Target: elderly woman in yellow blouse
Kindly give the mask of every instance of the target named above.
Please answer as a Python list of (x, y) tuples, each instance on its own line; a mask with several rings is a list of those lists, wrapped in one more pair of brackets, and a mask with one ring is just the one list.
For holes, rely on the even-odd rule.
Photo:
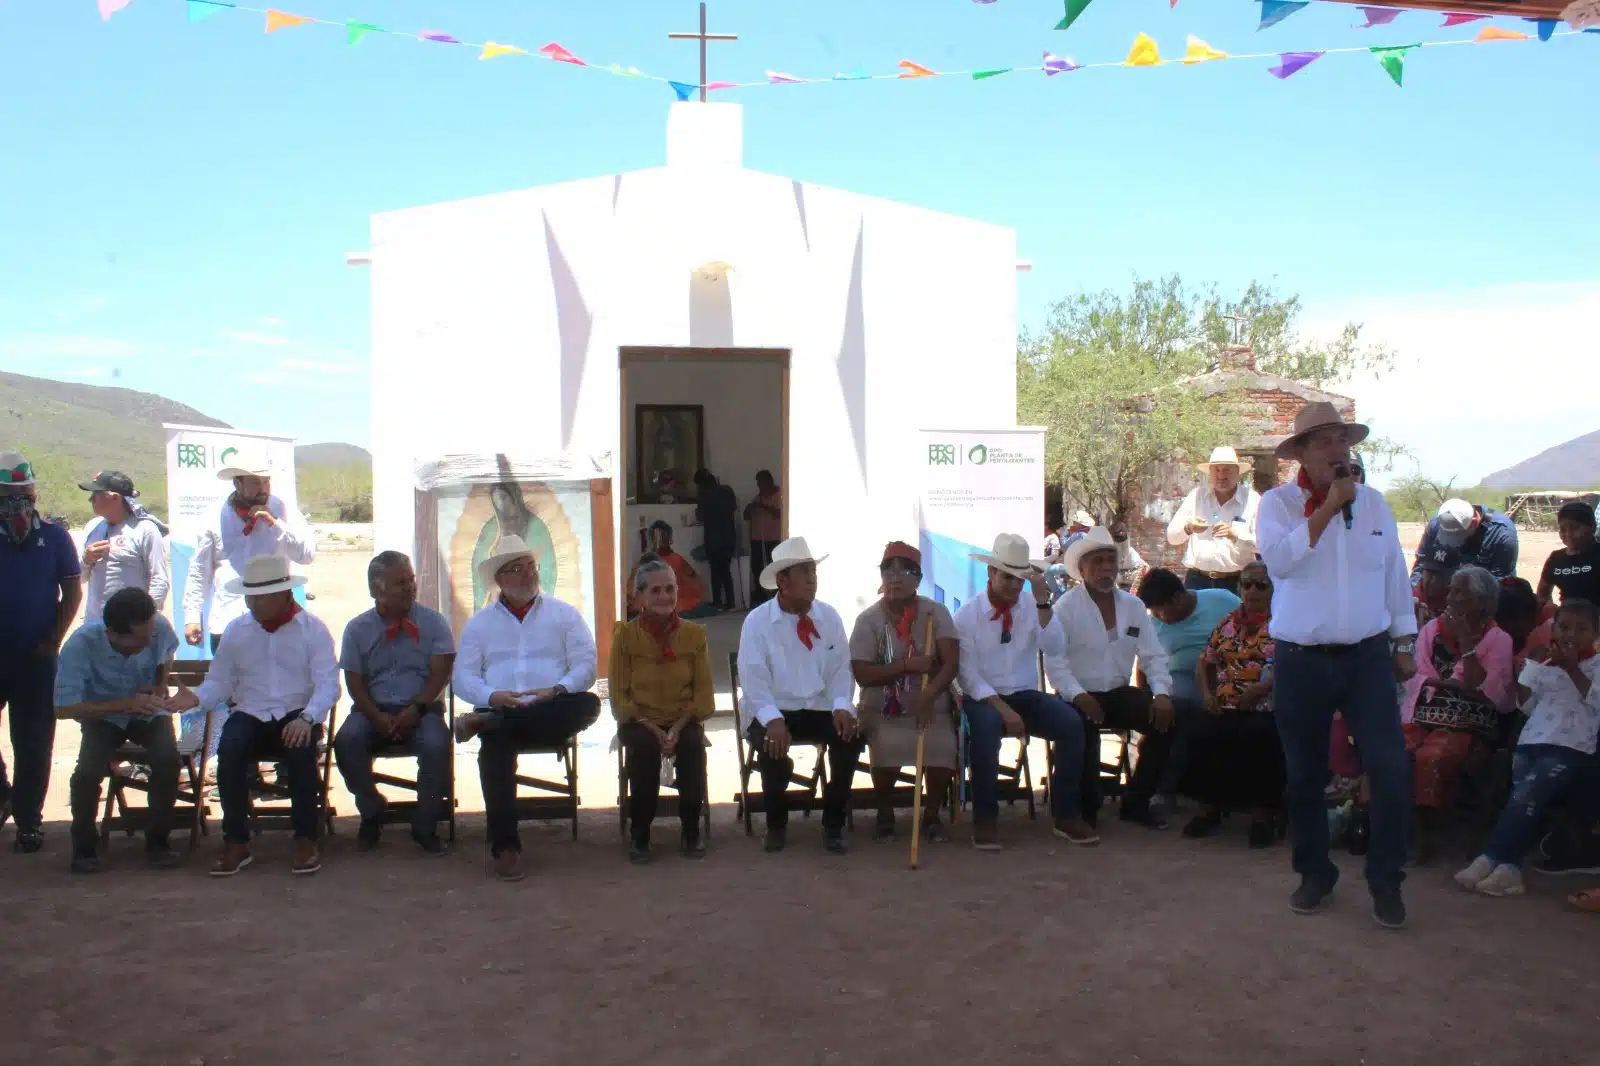
[(633, 593), (639, 616), (615, 627), (609, 663), (610, 700), (618, 724), (619, 742), (626, 747), (629, 783), (630, 861), (640, 865), (651, 861), (650, 832), (658, 804), (662, 758), (673, 757), (678, 785), (682, 854), (689, 858), (703, 858), (706, 846), (700, 835), (699, 816), (704, 799), (705, 754), (703, 724), (715, 712), (714, 691), (705, 628), (679, 618), (676, 577), (671, 567), (658, 559), (642, 563), (634, 575)]

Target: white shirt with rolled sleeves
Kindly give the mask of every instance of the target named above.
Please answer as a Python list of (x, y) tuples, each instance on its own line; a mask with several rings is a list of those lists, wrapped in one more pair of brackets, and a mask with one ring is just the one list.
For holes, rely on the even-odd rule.
[(1131, 685), (1135, 660), (1143, 671), (1154, 695), (1171, 695), (1172, 681), (1167, 653), (1159, 640), (1152, 620), (1140, 599), (1122, 589), (1115, 589), (1115, 629), (1107, 631), (1101, 611), (1081, 584), (1057, 601), (1054, 611), (1065, 638), (1065, 654), (1046, 656), (1046, 676), (1061, 695), (1070, 702), (1085, 692), (1105, 692)]
[(1303, 645), (1349, 645), (1386, 632), (1393, 638), (1413, 637), (1417, 632), (1412, 588), (1394, 517), (1378, 490), (1359, 484), (1352, 506), (1352, 525), (1347, 530), (1342, 515), (1336, 513), (1314, 547), (1310, 545), (1308, 520), (1304, 512), (1309, 493), (1294, 484), (1273, 488), (1261, 500), (1257, 542), (1274, 584), (1269, 632), (1273, 638)]
[[(1208, 482), (1198, 486), (1186, 496), (1167, 528), (1168, 544), (1185, 547), (1183, 565), (1187, 568), (1213, 573), (1236, 573), (1253, 561), (1257, 550), (1259, 511), (1263, 499), (1248, 483), (1241, 481), (1232, 497), (1224, 501), (1217, 500)], [(1209, 529), (1218, 521), (1228, 523), (1234, 534), (1232, 538), (1215, 536)], [(1205, 521), (1208, 528), (1198, 533), (1190, 534), (1185, 526), (1195, 517)]]
[(958, 677), (964, 694), (971, 699), (986, 700), (996, 695), (1003, 697), (1019, 691), (1038, 690), (1040, 685), (1038, 659), (1041, 649), (1047, 657), (1065, 655), (1067, 644), (1061, 624), (1052, 611), (1048, 625), (1041, 627), (1038, 618), (1038, 606), (1025, 586), (1023, 592), (1012, 612), (1012, 641), (1001, 644), (1002, 622), (993, 618), (994, 608), (985, 592), (963, 604), (954, 616), (960, 642)]
[(296, 711), (313, 724), (323, 724), (340, 695), (338, 668), (332, 635), (322, 620), (302, 610), (270, 635), (249, 613), (230, 623), (204, 681), (196, 693), (202, 707), (216, 708), (231, 700), (231, 713), (245, 713), (262, 721), (274, 721)]
[(296, 517), (287, 515), (285, 505), (278, 497), (268, 497), (267, 509), (277, 522), (276, 526), (258, 521), (248, 536), (244, 536), (244, 522), (226, 500), (219, 508), (217, 523), (199, 533), (188, 571), (183, 599), (185, 624), (198, 624), (204, 611), (207, 597), (211, 598), (209, 630), (212, 634), (223, 634), (231, 622), (247, 613), (244, 597), (226, 591), (227, 582), (242, 573), (246, 560), (258, 556), (279, 554), (296, 564), (307, 565), (314, 561), (316, 553), (315, 534)]
[(840, 615), (828, 604), (814, 600), (808, 613), (818, 633), (809, 650), (798, 636), (799, 617), (782, 611), (776, 596), (750, 611), (742, 625), (737, 659), (742, 697), (740, 704), (744, 728), (753, 720), (765, 726), (780, 718), (783, 711), (843, 711), (855, 717), (854, 684), (849, 651), (849, 639)]
[(454, 693), (474, 708), (488, 708), (494, 691), (523, 692), (560, 686), (572, 694), (588, 691), (596, 681), (597, 651), (594, 637), (579, 611), (566, 602), (541, 594), (521, 621), (498, 599), (469, 619), (461, 635), (453, 675)]

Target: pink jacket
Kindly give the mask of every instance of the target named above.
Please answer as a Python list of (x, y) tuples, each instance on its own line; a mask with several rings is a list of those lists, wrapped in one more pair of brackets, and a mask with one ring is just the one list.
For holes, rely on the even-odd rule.
[[(1480, 691), (1502, 714), (1515, 710), (1515, 685), (1513, 669), (1513, 642), (1511, 636), (1497, 626), (1491, 625), (1477, 645), (1476, 657), (1486, 676)], [(1425, 682), (1440, 678), (1432, 664), (1433, 647), (1443, 620), (1436, 618), (1425, 624), (1418, 636), (1415, 652), (1417, 672), (1407, 684), (1401, 712), (1401, 722), (1410, 724)], [(1459, 659), (1448, 680), (1461, 680), (1462, 668)]]

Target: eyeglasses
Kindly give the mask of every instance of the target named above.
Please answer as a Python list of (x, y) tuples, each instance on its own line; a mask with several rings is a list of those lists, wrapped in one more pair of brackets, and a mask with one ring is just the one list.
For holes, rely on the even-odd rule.
[(1266, 590), (1271, 588), (1271, 582), (1267, 580), (1261, 580), (1245, 579), (1240, 582), (1241, 589), (1255, 589)]
[(885, 576), (899, 575), (921, 577), (921, 571), (907, 562), (896, 560), (892, 560), (880, 566), (880, 573)]

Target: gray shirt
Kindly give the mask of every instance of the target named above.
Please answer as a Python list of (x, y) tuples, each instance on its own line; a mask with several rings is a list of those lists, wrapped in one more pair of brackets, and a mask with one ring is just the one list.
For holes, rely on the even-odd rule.
[(416, 637), (402, 629), (390, 637), (390, 624), (373, 608), (353, 618), (344, 630), (339, 665), (342, 670), (363, 676), (374, 702), (380, 706), (403, 706), (414, 700), (422, 690), (430, 674), (430, 657), (455, 653), (453, 635), (447, 621), (438, 612), (419, 604), (412, 608), (408, 620), (416, 627)]
[(169, 567), (160, 524), (151, 516), (141, 512), (122, 522), (112, 524), (100, 519), (87, 531), (85, 545), (109, 540), (109, 554), (91, 567), (86, 566), (85, 621), (101, 621), (106, 599), (128, 586), (145, 589), (154, 601), (158, 611), (163, 609), (170, 583)]

